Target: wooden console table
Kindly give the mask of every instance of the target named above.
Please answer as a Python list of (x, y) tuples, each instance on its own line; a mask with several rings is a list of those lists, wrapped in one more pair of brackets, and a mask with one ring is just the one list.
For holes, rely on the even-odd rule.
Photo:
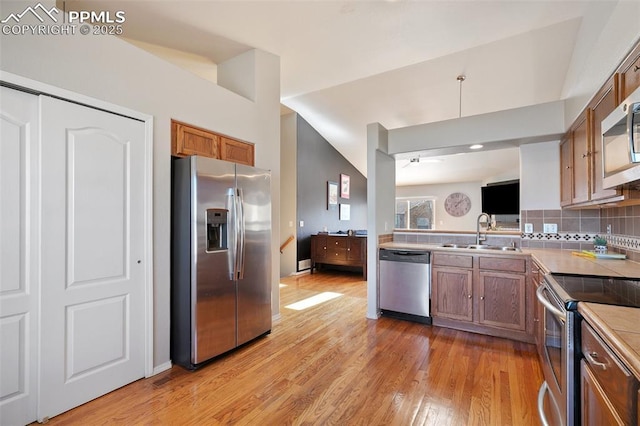
[(366, 255), (367, 247), (367, 236), (353, 236), (329, 234), (318, 234), (311, 236), (311, 268), (310, 273), (313, 274), (315, 268), (321, 264), (361, 267), (363, 272), (363, 280), (367, 279), (367, 259)]

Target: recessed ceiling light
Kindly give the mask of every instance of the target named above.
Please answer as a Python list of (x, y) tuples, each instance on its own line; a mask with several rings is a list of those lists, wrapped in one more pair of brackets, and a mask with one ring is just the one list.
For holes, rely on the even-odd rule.
[(475, 150), (483, 148), (483, 145), (479, 144), (474, 144), (469, 147), (470, 149)]

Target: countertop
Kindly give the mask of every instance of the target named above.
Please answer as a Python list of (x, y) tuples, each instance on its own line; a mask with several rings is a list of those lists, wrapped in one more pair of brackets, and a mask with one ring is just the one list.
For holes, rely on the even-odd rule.
[(640, 308), (623, 307), (591, 303), (579, 303), (578, 307), (578, 311), (584, 318), (598, 333), (617, 356), (621, 358), (634, 375), (634, 376), (640, 380), (640, 329), (637, 324), (640, 324)]
[(629, 260), (588, 258), (572, 255), (571, 250), (549, 249), (534, 249), (524, 248), (518, 251), (484, 250), (442, 247), (441, 244), (430, 244), (395, 242), (381, 243), (378, 248), (438, 251), (460, 252), (458, 253), (516, 256), (531, 256), (549, 272), (554, 273), (576, 274), (602, 276), (610, 276), (640, 279), (640, 264)]
[(523, 253), (530, 254), (537, 262), (542, 264), (548, 272), (555, 273), (575, 274), (634, 278), (640, 278), (640, 263), (634, 262), (629, 260), (588, 258), (572, 255), (571, 250), (549, 249), (523, 249)]

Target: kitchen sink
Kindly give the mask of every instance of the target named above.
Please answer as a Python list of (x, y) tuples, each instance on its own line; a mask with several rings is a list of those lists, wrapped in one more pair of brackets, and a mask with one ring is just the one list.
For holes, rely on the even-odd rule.
[(508, 251), (518, 252), (522, 251), (517, 247), (505, 246), (500, 246), (480, 244), (457, 244), (445, 243), (440, 246), (444, 248), (465, 249), (490, 250), (501, 251)]

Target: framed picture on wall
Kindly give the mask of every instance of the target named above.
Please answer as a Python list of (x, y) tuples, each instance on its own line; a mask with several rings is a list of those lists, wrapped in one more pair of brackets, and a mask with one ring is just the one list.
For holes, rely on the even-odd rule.
[(341, 198), (349, 199), (350, 189), (350, 178), (349, 176), (345, 174), (341, 174), (340, 177), (341, 192), (340, 193)]
[(350, 204), (340, 204), (339, 219), (342, 220), (350, 220)]
[(336, 209), (338, 204), (338, 182), (327, 181), (327, 209), (332, 210)]

